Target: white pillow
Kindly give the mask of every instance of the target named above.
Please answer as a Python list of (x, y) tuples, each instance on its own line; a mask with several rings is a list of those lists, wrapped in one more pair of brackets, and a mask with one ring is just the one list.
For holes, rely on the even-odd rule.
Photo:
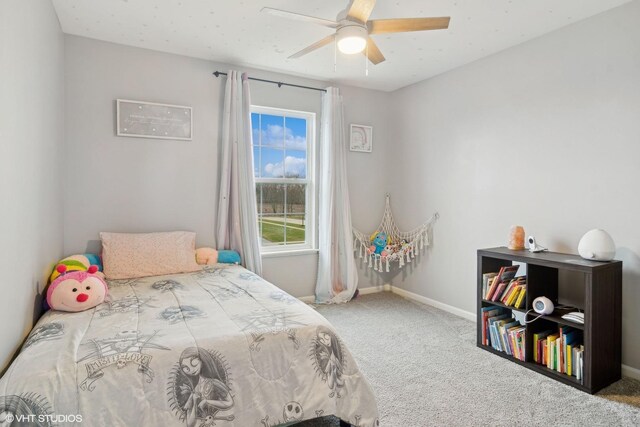
[(101, 232), (100, 237), (102, 241), (102, 258), (104, 269), (104, 273), (107, 279), (123, 279), (197, 271), (203, 268), (196, 263), (195, 244), (196, 233), (178, 231), (176, 232), (141, 233), (119, 233)]

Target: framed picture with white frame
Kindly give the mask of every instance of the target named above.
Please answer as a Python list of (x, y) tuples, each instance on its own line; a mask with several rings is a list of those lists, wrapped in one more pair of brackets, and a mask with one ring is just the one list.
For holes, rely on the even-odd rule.
[(350, 124), (350, 151), (359, 152), (372, 152), (372, 134), (373, 130), (371, 126), (362, 125), (356, 124)]

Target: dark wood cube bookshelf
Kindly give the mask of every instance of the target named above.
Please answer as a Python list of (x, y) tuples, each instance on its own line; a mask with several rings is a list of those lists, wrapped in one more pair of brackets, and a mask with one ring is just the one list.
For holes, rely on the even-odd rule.
[[(504, 247), (477, 250), (477, 343), (478, 347), (581, 390), (593, 394), (621, 378), (622, 261), (601, 262), (587, 260), (575, 255), (551, 252), (532, 253), (526, 250), (511, 250)], [(525, 361), (519, 360), (482, 343), (482, 307), (496, 306), (523, 313), (531, 310), (534, 299), (541, 296), (546, 296), (558, 307), (559, 272), (564, 270), (581, 273), (584, 278), (580, 283), (571, 283), (571, 286), (582, 286), (584, 293), (583, 306), (575, 307), (584, 311), (584, 325), (566, 320), (561, 317), (567, 310), (556, 309), (551, 315), (546, 315), (533, 322), (526, 324), (525, 341)], [(556, 329), (562, 325), (570, 326), (583, 331), (584, 348), (583, 381), (578, 381), (576, 377), (555, 371), (533, 361), (533, 334), (549, 329)], [(521, 310), (497, 302), (484, 300), (482, 290), (484, 273), (498, 272), (501, 267), (513, 265), (514, 261), (527, 264), (526, 291), (526, 306)], [(526, 318), (530, 320), (539, 315), (532, 311)]]

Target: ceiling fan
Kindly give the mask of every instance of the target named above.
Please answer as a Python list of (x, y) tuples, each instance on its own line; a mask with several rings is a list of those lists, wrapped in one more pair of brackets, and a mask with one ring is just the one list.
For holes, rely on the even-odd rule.
[(364, 53), (373, 64), (378, 64), (386, 59), (370, 36), (371, 35), (387, 33), (448, 29), (450, 17), (407, 18), (399, 19), (386, 19), (372, 20), (368, 19), (373, 10), (376, 0), (351, 0), (349, 6), (337, 16), (336, 21), (324, 19), (272, 8), (264, 7), (262, 11), (275, 16), (316, 24), (335, 29), (335, 33), (328, 36), (292, 55), (288, 58), (298, 58), (331, 43), (336, 39), (338, 48), (342, 53), (349, 54)]

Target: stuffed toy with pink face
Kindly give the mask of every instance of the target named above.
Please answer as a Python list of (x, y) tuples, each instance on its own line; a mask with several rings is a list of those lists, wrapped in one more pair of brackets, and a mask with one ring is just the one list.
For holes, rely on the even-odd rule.
[(99, 276), (95, 274), (98, 270), (98, 266), (92, 265), (85, 271), (72, 271), (67, 273), (67, 265), (61, 264), (55, 268), (61, 274), (50, 285), (47, 292), (46, 300), (51, 309), (70, 312), (76, 312), (83, 311), (101, 304), (105, 299), (108, 293), (108, 288), (105, 281)]

